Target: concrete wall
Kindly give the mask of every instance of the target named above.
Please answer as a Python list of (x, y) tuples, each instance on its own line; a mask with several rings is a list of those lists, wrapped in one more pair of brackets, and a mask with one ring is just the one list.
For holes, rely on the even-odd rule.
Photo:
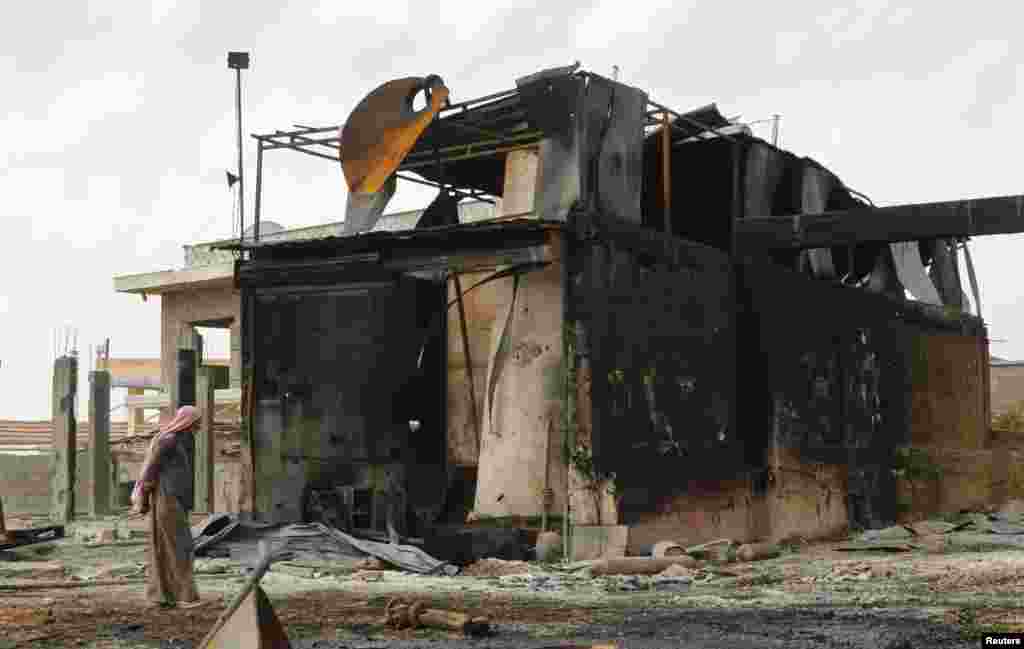
[(963, 449), (981, 449), (985, 443), (990, 426), (988, 413), (987, 346), (984, 340), (973, 337), (950, 334), (922, 334), (916, 340), (915, 360), (912, 370), (912, 383), (910, 441), (912, 445), (935, 445), (955, 447)]
[[(4, 514), (30, 514), (45, 515), (49, 513), (50, 505), (50, 489), (49, 476), (51, 469), (51, 452), (29, 454), (0, 453), (0, 497), (3, 497)], [(77, 513), (85, 514), (89, 511), (88, 485), (91, 478), (87, 452), (79, 450), (76, 460), (75, 509)]]
[(161, 380), (165, 386), (171, 385), (174, 379), (177, 346), (179, 337), (194, 322), (225, 319), (234, 319), (231, 328), (232, 351), (231, 366), (231, 379), (233, 387), (240, 384), (240, 353), (236, 353), (239, 338), (238, 329), (240, 325), (240, 296), (231, 286), (215, 288), (197, 289), (167, 293), (161, 296)]
[(919, 337), (913, 374), (913, 390), (911, 402), (911, 447), (921, 452), (942, 475), (938, 480), (900, 478), (899, 495), (904, 517), (924, 517), (935, 513), (980, 507), (1022, 495), (1020, 479), (1011, 480), (1018, 453), (1015, 439), (994, 437), (991, 431), (989, 409), (988, 349), (985, 341), (970, 337), (931, 334)]
[(521, 276), (513, 303), (513, 279), (496, 280), (495, 304), (497, 315), (491, 334), (485, 383), (482, 436), (475, 511), (484, 516), (531, 516), (541, 514), (545, 481), (554, 494), (554, 512), (564, 509), (565, 465), (562, 457), (560, 392), (562, 377), (562, 285), (560, 263), (553, 263), (544, 269)]
[(1014, 365), (991, 366), (991, 406), (993, 415), (1003, 414), (1016, 404), (1024, 400), (1024, 364), (1012, 364)]

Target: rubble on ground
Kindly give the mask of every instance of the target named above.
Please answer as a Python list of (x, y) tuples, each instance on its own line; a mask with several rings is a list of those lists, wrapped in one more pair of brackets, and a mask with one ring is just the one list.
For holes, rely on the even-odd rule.
[(528, 574), (538, 571), (535, 567), (524, 561), (508, 561), (500, 559), (486, 558), (471, 564), (462, 570), (461, 574), (470, 577), (498, 577), (516, 575)]

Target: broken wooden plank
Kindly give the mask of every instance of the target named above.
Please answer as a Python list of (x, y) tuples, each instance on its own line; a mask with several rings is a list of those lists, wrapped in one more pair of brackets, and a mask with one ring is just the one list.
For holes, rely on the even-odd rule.
[(775, 249), (794, 249), (827, 247), (869, 242), (895, 242), (937, 238), (946, 238), (1009, 234), (1024, 232), (1024, 194), (941, 202), (898, 205), (878, 208), (870, 207), (813, 214), (744, 218), (736, 223), (737, 248), (745, 254)]

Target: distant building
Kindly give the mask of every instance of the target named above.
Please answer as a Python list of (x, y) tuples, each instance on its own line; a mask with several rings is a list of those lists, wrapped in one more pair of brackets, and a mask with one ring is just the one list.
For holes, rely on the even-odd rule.
[(1024, 361), (1012, 361), (992, 356), (990, 360), (991, 388), (991, 407), (993, 416), (1007, 412), (1013, 405), (1024, 401)]

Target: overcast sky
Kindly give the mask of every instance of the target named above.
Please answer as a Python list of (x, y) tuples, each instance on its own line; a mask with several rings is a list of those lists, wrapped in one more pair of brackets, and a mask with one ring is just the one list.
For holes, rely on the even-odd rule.
[[(159, 356), (159, 301), (114, 293), (113, 276), (181, 267), (183, 244), (231, 235), (233, 202), (223, 175), (236, 164), (233, 73), (226, 68), (227, 50), (250, 50), (253, 67), (245, 74), (245, 131), (267, 131), (296, 124), (341, 124), (360, 97), (392, 77), (438, 73), (444, 78), (456, 101), (513, 87), (515, 77), (579, 59), (585, 68), (607, 74), (618, 64), (624, 82), (646, 89), (656, 101), (684, 110), (717, 101), (725, 114), (753, 121), (781, 113), (781, 146), (817, 159), (879, 205), (1024, 193), (1019, 151), (1024, 150), (1021, 12), (1013, 2), (726, 2), (714, 1), (476, 2), (207, 2), (24, 2), (0, 24), (0, 217), (3, 227), (0, 272), (0, 418), (48, 419), (54, 327), (76, 326), (81, 350), (110, 337), (114, 356)], [(264, 218), (294, 227), (341, 219), (345, 185), (338, 166), (294, 153), (278, 152), (266, 159)], [(1024, 359), (1024, 307), (1017, 296), (1024, 239), (1002, 236), (972, 242), (994, 355)], [(427, 197), (423, 192), (399, 192), (391, 209), (421, 207)], [(253, 149), (247, 141), (247, 178), (252, 178)]]

